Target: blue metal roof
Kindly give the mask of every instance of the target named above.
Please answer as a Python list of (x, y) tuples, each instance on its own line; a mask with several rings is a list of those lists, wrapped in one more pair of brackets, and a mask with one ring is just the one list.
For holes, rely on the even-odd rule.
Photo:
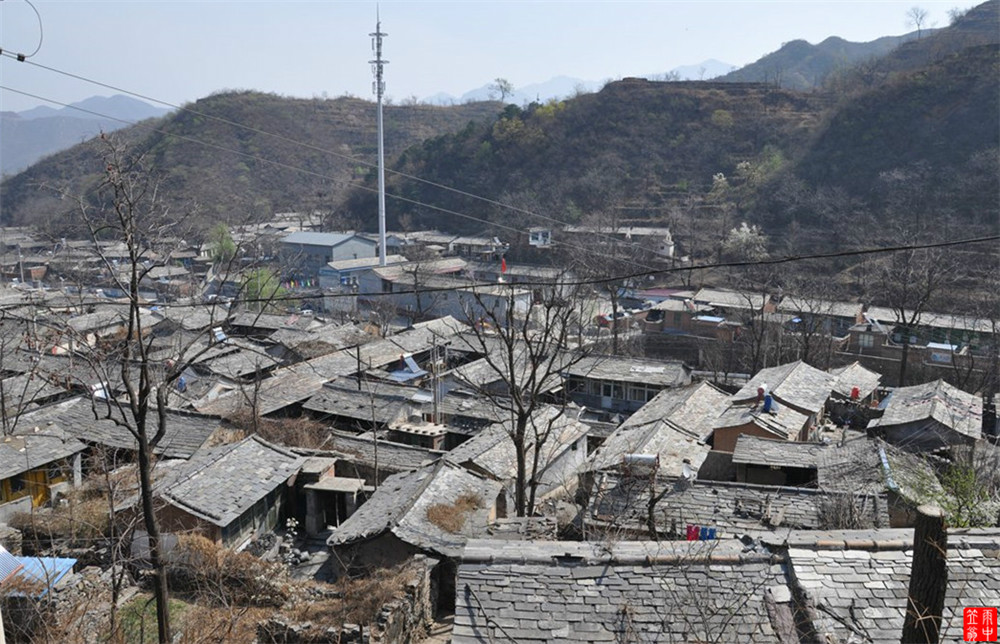
[(72, 572), (77, 560), (68, 558), (30, 557), (17, 557), (18, 561), (24, 566), (16, 575), (29, 582), (41, 585), (43, 589), (35, 596), (39, 598), (43, 597), (65, 577)]

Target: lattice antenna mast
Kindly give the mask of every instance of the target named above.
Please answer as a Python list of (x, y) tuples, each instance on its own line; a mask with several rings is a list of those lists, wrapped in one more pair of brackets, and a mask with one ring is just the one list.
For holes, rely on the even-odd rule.
[(377, 99), (378, 172), (378, 203), (379, 225), (379, 265), (384, 267), (387, 263), (386, 246), (385, 188), (384, 155), (383, 124), (383, 108), (382, 104), (385, 87), (383, 78), (384, 72), (384, 67), (389, 61), (382, 59), (382, 39), (389, 34), (381, 32), (380, 19), (377, 9), (377, 21), (376, 32), (369, 34), (372, 38), (372, 48), (376, 58), (370, 62), (374, 76), (373, 91)]

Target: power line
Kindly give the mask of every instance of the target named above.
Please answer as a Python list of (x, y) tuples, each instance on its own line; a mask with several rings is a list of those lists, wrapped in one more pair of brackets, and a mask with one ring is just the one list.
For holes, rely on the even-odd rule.
[[(378, 164), (345, 154), (237, 122), (226, 118), (210, 114), (175, 104), (76, 74), (31, 61), (19, 60), (35, 67), (139, 98), (181, 111), (202, 117), (314, 151), (320, 152), (373, 168), (377, 168)], [(391, 174), (492, 205), (510, 210), (531, 217), (563, 226), (571, 225), (560, 219), (508, 204), (463, 190), (396, 170), (385, 169)], [(72, 108), (76, 107), (40, 97), (31, 97)], [(618, 241), (612, 236), (597, 231), (596, 235), (612, 241)], [(135, 123), (120, 119), (115, 120), (134, 125)], [(637, 262), (632, 262), (638, 266), (644, 266)], [(358, 184), (350, 184), (360, 188)]]
[(14, 52), (15, 53), (6, 52), (0, 47), (0, 54), (5, 55), (20, 62), (27, 62), (27, 59), (32, 57), (40, 51), (44, 40), (44, 28), (41, 16), (34, 4), (29, 0), (23, 0), (34, 12), (39, 28), (39, 40), (34, 50), (29, 54)]
[[(303, 174), (323, 179), (342, 186), (351, 187), (370, 192), (376, 192), (376, 189), (359, 183), (346, 182), (327, 175), (283, 162), (270, 159), (202, 140), (186, 135), (179, 134), (141, 122), (135, 122), (66, 103), (0, 84), (0, 89), (51, 103), (96, 116), (147, 129), (147, 130), (233, 154), (249, 159), (262, 162)], [(457, 211), (426, 203), (387, 192), (385, 195), (397, 201), (408, 203), (509, 231), (516, 235), (521, 234), (521, 230), (510, 226)], [(610, 256), (596, 251), (592, 248), (571, 244), (567, 242), (553, 242), (553, 244), (600, 257), (609, 257), (617, 261), (651, 270), (655, 270), (647, 265), (633, 260)]]

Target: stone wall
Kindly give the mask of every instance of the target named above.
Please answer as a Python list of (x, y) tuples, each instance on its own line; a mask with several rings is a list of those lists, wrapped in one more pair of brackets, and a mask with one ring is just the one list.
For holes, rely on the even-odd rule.
[(432, 573), (439, 564), (438, 560), (419, 554), (412, 559), (411, 566), (415, 574), (414, 580), (407, 584), (405, 596), (384, 606), (373, 624), (368, 625), (344, 624), (339, 627), (323, 628), (309, 622), (301, 623), (291, 623), (279, 618), (273, 618), (257, 625), (257, 641), (263, 644), (412, 644), (421, 640), (424, 636), (428, 625), (433, 621), (438, 588)]

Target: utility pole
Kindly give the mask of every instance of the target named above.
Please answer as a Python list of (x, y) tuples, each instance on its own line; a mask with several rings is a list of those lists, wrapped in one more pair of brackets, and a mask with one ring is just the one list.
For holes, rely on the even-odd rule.
[(379, 14), (377, 10), (377, 21), (376, 32), (369, 34), (373, 39), (372, 47), (376, 58), (370, 62), (375, 79), (373, 83), (373, 91), (377, 98), (377, 126), (378, 148), (378, 203), (379, 225), (379, 266), (387, 266), (386, 241), (385, 193), (384, 152), (383, 121), (383, 112), (382, 101), (385, 88), (385, 84), (383, 80), (384, 65), (390, 62), (382, 59), (382, 38), (389, 35), (381, 31)]

